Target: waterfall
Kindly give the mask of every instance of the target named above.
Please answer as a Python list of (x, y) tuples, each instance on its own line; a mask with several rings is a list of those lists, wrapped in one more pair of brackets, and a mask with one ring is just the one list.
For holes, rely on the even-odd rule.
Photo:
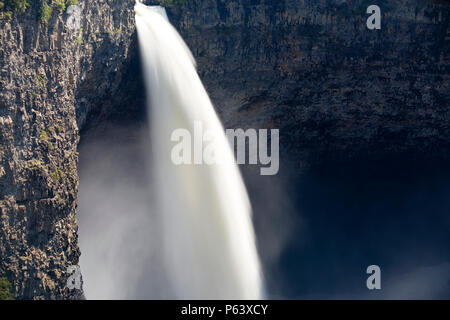
[[(152, 179), (158, 213), (160, 218), (165, 267), (177, 299), (258, 299), (262, 297), (262, 283), (260, 266), (256, 248), (249, 200), (241, 175), (233, 159), (233, 155), (223, 128), (206, 91), (197, 73), (194, 59), (186, 44), (169, 21), (164, 8), (137, 3), (135, 7), (137, 28), (147, 90), (152, 150), (151, 168), (154, 173)], [(200, 123), (203, 129), (214, 136), (214, 147), (223, 162), (212, 165), (175, 165), (171, 159), (173, 144), (171, 137), (174, 130), (182, 128), (194, 133), (198, 129), (194, 123)]]

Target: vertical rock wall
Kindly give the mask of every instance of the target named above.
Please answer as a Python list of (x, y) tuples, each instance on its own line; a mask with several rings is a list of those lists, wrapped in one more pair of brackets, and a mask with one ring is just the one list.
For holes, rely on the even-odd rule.
[(81, 1), (78, 6), (81, 13), (78, 25), (73, 25), (74, 17), (67, 13), (54, 13), (48, 23), (40, 23), (37, 18), (39, 9), (35, 5), (23, 15), (14, 14), (11, 21), (4, 19), (0, 21), (0, 178), (0, 274), (5, 275), (11, 280), (17, 297), (23, 299), (57, 299), (82, 297), (82, 290), (69, 290), (66, 286), (68, 267), (77, 265), (80, 255), (77, 236), (76, 204), (78, 183), (77, 175), (79, 130), (85, 123), (89, 114), (107, 113), (111, 105), (115, 103), (114, 91), (121, 86), (122, 75), (130, 59), (130, 49), (134, 40), (134, 1)]

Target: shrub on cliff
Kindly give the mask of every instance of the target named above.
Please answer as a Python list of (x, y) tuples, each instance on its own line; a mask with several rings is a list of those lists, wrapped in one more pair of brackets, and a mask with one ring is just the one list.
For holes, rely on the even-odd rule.
[(20, 13), (24, 13), (30, 5), (30, 0), (4, 0), (0, 1), (0, 10), (3, 10), (6, 6), (6, 8), (13, 9), (18, 12)]
[(12, 291), (12, 286), (10, 282), (9, 282), (7, 278), (0, 278), (0, 300), (15, 300), (15, 296), (14, 295), (11, 291)]
[(163, 6), (183, 6), (187, 4), (187, 0), (160, 0), (160, 5)]
[(39, 18), (41, 22), (46, 23), (50, 20), (51, 17), (53, 12), (53, 8), (52, 6), (47, 4), (48, 3), (44, 1), (40, 9), (40, 13)]
[(54, 8), (60, 13), (64, 12), (69, 5), (77, 5), (79, 0), (0, 0), (0, 12), (4, 12), (9, 21), (10, 20), (13, 12), (20, 14), (24, 14), (33, 3), (37, 3), (38, 13), (39, 20), (44, 23), (48, 22), (51, 17), (53, 13)]

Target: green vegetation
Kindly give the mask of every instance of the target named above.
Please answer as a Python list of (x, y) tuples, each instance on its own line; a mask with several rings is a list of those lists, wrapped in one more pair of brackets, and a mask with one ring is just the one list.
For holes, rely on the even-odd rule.
[(45, 142), (48, 146), (50, 150), (54, 150), (54, 146), (52, 142), (48, 139), (49, 136), (47, 131), (45, 130), (44, 129), (41, 133), (39, 138), (41, 142)]
[(26, 162), (26, 168), (31, 171), (39, 172), (41, 176), (42, 175), (46, 175), (47, 173), (47, 169), (41, 160), (39, 160), (34, 158)]
[(77, 43), (80, 45), (82, 45), (83, 41), (83, 28), (80, 28), (79, 32), (79, 36), (77, 38)]
[(53, 11), (53, 7), (50, 5), (45, 1), (42, 4), (41, 9), (40, 7), (39, 20), (43, 23), (47, 23), (50, 19), (52, 17)]
[(30, 0), (5, 0), (5, 5), (8, 7), (12, 8), (17, 12), (21, 14), (23, 14), (27, 9), (30, 5)]
[(69, 7), (71, 5), (76, 5), (78, 4), (78, 0), (66, 0), (66, 7)]
[(27, 162), (27, 166), (30, 168), (42, 168), (43, 166), (42, 161), (34, 158), (28, 161)]
[(45, 87), (47, 84), (47, 79), (45, 74), (37, 74), (36, 77), (42, 88), (46, 88)]
[(58, 11), (62, 13), (66, 9), (66, 5), (65, 0), (54, 0), (53, 3), (54, 9), (55, 7)]
[(9, 282), (7, 278), (3, 277), (4, 278), (0, 278), (0, 300), (15, 300), (15, 297), (13, 293), (12, 292), (12, 286), (10, 282)]
[(12, 12), (19, 14), (23, 14), (35, 3), (37, 4), (39, 21), (43, 23), (47, 23), (51, 18), (53, 14), (53, 8), (59, 13), (64, 12), (69, 5), (78, 5), (78, 0), (0, 0), (0, 12), (3, 12), (6, 19), (11, 20), (12, 18)]
[(18, 14), (22, 14), (26, 12), (26, 11), (30, 5), (32, 0), (0, 0), (0, 11), (6, 11), (5, 14), (8, 13), (9, 16), (11, 16), (13, 11), (17, 12)]
[(44, 130), (43, 130), (40, 135), (40, 141), (42, 142), (46, 142), (48, 139), (48, 135), (46, 131)]
[(30, 5), (30, 4), (29, 0), (13, 0), (13, 2), (15, 6), (17, 12), (21, 14), (25, 13), (25, 12)]

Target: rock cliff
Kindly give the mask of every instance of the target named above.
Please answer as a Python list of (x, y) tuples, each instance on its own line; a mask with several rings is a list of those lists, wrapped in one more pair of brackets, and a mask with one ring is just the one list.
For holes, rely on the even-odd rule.
[[(180, 30), (197, 57), (199, 71), (226, 125), (230, 127), (270, 127), (281, 128), (281, 146), (283, 154), (301, 166), (320, 161), (326, 156), (342, 159), (358, 155), (376, 156), (393, 153), (402, 153), (442, 155), (446, 149), (448, 154), (450, 138), (449, 117), (449, 66), (450, 50), (449, 3), (444, 1), (349, 1), (268, 0), (264, 1), (187, 1), (185, 6), (170, 8), (171, 18)], [(371, 4), (380, 5), (382, 16), (381, 30), (368, 30), (366, 9)]]
[(24, 299), (61, 299), (82, 297), (82, 290), (67, 290), (66, 285), (68, 267), (77, 265), (80, 254), (77, 237), (76, 205), (78, 182), (77, 172), (79, 132), (88, 118), (107, 112), (120, 92), (122, 77), (135, 50), (132, 43), (135, 39), (133, 1), (80, 1), (78, 8), (82, 11), (79, 25), (72, 20), (77, 18), (67, 12), (55, 14), (45, 24), (37, 19), (39, 8), (37, 2), (23, 14), (13, 14), (11, 21), (4, 17), (0, 22), (0, 55), (1, 59), (0, 106), (0, 273), (6, 275), (12, 282), (16, 297)]

